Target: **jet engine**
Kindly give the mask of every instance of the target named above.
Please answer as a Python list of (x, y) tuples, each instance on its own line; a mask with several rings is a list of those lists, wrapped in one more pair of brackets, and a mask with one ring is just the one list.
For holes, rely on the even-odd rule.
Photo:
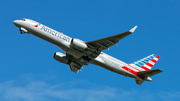
[(71, 42), (71, 45), (70, 46), (74, 48), (82, 51), (88, 49), (88, 47), (85, 43), (84, 41), (77, 39), (73, 38)]
[(69, 58), (66, 57), (66, 55), (60, 52), (55, 52), (53, 58), (58, 61), (62, 63), (69, 64), (71, 63), (69, 62), (71, 62)]
[(25, 28), (21, 27), (19, 30), (21, 34), (25, 33), (29, 33), (28, 32)]

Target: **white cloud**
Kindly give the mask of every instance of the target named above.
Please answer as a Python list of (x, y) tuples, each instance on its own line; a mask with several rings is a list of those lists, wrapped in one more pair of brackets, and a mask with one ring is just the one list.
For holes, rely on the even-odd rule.
[[(17, 81), (8, 81), (6, 82), (0, 83), (0, 101), (50, 101), (55, 100), (74, 101), (107, 101), (111, 100), (116, 101), (122, 100), (129, 101), (134, 101), (134, 99), (138, 100), (139, 101), (150, 101), (159, 100), (174, 101), (178, 99), (179, 100), (180, 99), (179, 94), (180, 96), (180, 92), (157, 92), (155, 93), (144, 91), (130, 90), (130, 91), (119, 89), (121, 88), (115, 88), (104, 86), (98, 86), (93, 84), (86, 81), (82, 82), (68, 82), (55, 85), (48, 85), (47, 83), (40, 81), (32, 81), (22, 86), (23, 85), (16, 85)], [(86, 84), (86, 86), (90, 86), (88, 88), (84, 87), (80, 87), (84, 85)]]
[(81, 88), (77, 87), (71, 88), (64, 88), (61, 86), (66, 85), (72, 85), (72, 82), (70, 83), (54, 85), (51, 86), (46, 84), (46, 83), (38, 81), (31, 82), (24, 86), (14, 86), (15, 82), (16, 81), (7, 81), (9, 82), (0, 83), (0, 100), (7, 101), (51, 101), (52, 99), (65, 100), (69, 100), (88, 101), (97, 101), (101, 99), (105, 101), (110, 98), (112, 98), (116, 96), (114, 92), (115, 92), (115, 89), (107, 87), (98, 88), (86, 89)]

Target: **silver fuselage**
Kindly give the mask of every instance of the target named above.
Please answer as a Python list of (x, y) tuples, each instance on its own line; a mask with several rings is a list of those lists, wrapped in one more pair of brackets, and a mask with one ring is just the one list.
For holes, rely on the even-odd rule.
[[(68, 53), (76, 57), (80, 57), (84, 55), (84, 53), (77, 50), (71, 47), (70, 46), (72, 38), (64, 34), (54, 30), (44, 25), (32, 20), (28, 19), (25, 20), (27, 21), (15, 20), (13, 23), (19, 28), (23, 27), (24, 28), (31, 34), (36, 36), (53, 44), (57, 46), (67, 53)], [(90, 63), (95, 65), (100, 66), (113, 72), (126, 76), (134, 78), (138, 78), (137, 76), (121, 68), (124, 66), (128, 66), (128, 64), (113, 57), (109, 55), (102, 52), (101, 53), (98, 57), (97, 57), (91, 60)]]

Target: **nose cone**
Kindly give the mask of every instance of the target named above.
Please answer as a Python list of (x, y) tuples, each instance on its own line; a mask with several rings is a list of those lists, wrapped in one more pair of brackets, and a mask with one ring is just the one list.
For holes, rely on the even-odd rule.
[(20, 27), (20, 24), (18, 20), (14, 20), (13, 23), (15, 26)]
[(18, 21), (16, 20), (15, 20), (14, 19), (13, 23), (15, 26)]

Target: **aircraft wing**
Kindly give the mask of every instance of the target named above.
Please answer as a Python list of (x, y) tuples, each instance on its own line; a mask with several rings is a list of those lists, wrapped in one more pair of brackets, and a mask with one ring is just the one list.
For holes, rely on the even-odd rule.
[(83, 65), (72, 62), (71, 62), (69, 66), (70, 66), (71, 71), (74, 71), (72, 72), (78, 73), (79, 70), (82, 70), (80, 69), (84, 67), (82, 67)]
[(92, 51), (96, 50), (97, 51), (93, 54), (92, 55), (91, 57), (95, 58), (96, 57), (100, 54), (102, 50), (107, 49), (113, 45), (116, 45), (119, 41), (120, 40), (125, 37), (134, 32), (137, 27), (137, 26), (134, 27), (129, 31), (122, 33), (112, 36), (104, 38), (101, 39), (88, 42), (85, 43), (92, 49)]
[(82, 67), (83, 68), (82, 66), (84, 65), (83, 62), (79, 61), (81, 60), (77, 58), (72, 55), (68, 54), (67, 52), (66, 55), (70, 60), (71, 58), (71, 64), (70, 62), (69, 66), (71, 70), (72, 71), (76, 73), (78, 73), (79, 69), (80, 71)]

